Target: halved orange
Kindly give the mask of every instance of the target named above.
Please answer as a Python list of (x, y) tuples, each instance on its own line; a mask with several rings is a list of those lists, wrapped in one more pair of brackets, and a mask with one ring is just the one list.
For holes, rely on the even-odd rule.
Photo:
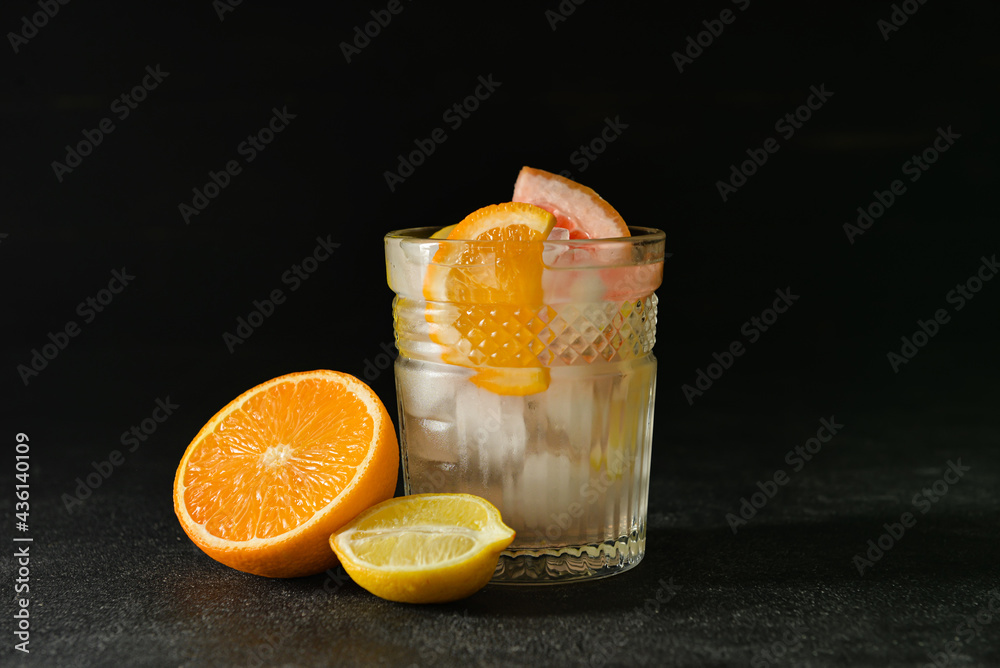
[(621, 215), (592, 189), (562, 176), (539, 169), (524, 166), (517, 177), (512, 201), (530, 203), (552, 212), (557, 220), (557, 226), (569, 229), (571, 239), (617, 238), (631, 236)]
[(298, 577), (323, 572), (338, 563), (329, 546), (329, 536), (363, 510), (392, 496), (397, 482), (398, 446), (394, 428), (382, 402), (368, 386), (350, 375), (328, 370), (287, 374), (258, 385), (230, 402), (205, 424), (188, 447), (177, 470), (174, 485), (174, 508), (185, 534), (209, 556), (240, 571), (271, 577)]
[(499, 394), (526, 395), (546, 390), (549, 382), (549, 370), (541, 364), (532, 348), (536, 332), (531, 327), (543, 327), (535, 316), (542, 303), (543, 242), (555, 224), (555, 217), (546, 210), (529, 204), (508, 202), (485, 207), (472, 213), (452, 229), (433, 257), (425, 278), (424, 289), (431, 340), (443, 347), (443, 361), (477, 370), (471, 382)]

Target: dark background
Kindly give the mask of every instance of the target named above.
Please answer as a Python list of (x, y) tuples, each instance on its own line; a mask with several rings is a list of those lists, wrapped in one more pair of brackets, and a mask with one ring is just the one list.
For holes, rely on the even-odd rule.
[[(0, 267), (4, 290), (2, 419), (9, 453), (18, 431), (31, 437), (32, 654), (24, 657), (4, 630), (2, 656), (32, 665), (420, 664), (753, 665), (922, 665), (956, 636), (956, 625), (985, 607), (989, 590), (998, 585), (997, 312), (1000, 283), (990, 282), (959, 311), (945, 296), (1000, 249), (996, 212), (998, 77), (994, 2), (926, 2), (886, 41), (877, 24), (894, 12), (889, 2), (860, 5), (703, 2), (676, 5), (587, 1), (552, 26), (556, 1), (483, 6), (409, 3), (348, 63), (340, 45), (387, 3), (241, 4), (220, 18), (213, 4), (69, 3), (16, 52), (3, 40), (3, 162)], [(660, 361), (648, 556), (632, 573), (593, 584), (528, 590), (494, 587), (455, 605), (412, 609), (375, 599), (349, 582), (331, 587), (329, 577), (270, 582), (216, 565), (190, 544), (173, 516), (170, 487), (179, 457), (202, 423), (243, 390), (285, 372), (331, 367), (366, 379), (395, 416), (394, 386), (382, 345), (392, 343), (391, 292), (385, 283), (382, 235), (395, 228), (451, 224), (484, 204), (506, 201), (523, 164), (571, 174), (604, 195), (630, 224), (663, 228), (668, 240), (655, 355)], [(830, 416), (846, 427), (735, 537), (724, 519)], [(973, 469), (878, 563), (860, 575), (852, 560), (958, 457)], [(741, 335), (741, 325), (773, 303), (775, 289), (788, 289), (800, 299), (690, 406), (681, 389)], [(67, 511), (65, 495), (166, 397), (180, 407), (87, 498)], [(1000, 621), (985, 625), (949, 659), (956, 665), (1000, 664)], [(715, 185), (770, 136), (781, 148), (724, 203)], [(886, 358), (939, 308), (952, 319), (896, 374)], [(188, 224), (177, 208), (234, 158), (243, 171)], [(852, 245), (842, 227), (899, 178), (906, 192)], [(222, 337), (277, 287), (288, 299), (231, 353)], [(383, 174), (439, 127), (448, 138), (392, 192)], [(51, 166), (107, 116), (116, 128), (60, 182)], [(949, 126), (961, 138), (915, 183), (900, 169)], [(89, 324), (75, 309), (123, 267), (136, 278)], [(725, 8), (736, 18), (680, 73), (672, 57)], [(26, 384), (18, 370), (72, 319), (82, 331)], [(249, 164), (236, 148), (268, 123), (276, 107), (296, 118)], [(319, 236), (340, 247), (294, 292), (281, 276), (314, 250)], [(790, 139), (775, 131), (775, 122), (806, 102), (813, 85), (833, 94)], [(110, 105), (142, 81), (147, 65), (170, 73), (123, 121)], [(481, 75), (501, 84), (456, 130), (442, 118), (445, 111), (474, 92)], [(584, 171), (572, 154), (599, 135), (609, 117), (627, 126)], [(0, 32), (18, 31), (39, 6), (18, 0), (0, 9)], [(12, 454), (1, 472), (4, 537), (14, 534)], [(644, 605), (673, 578), (682, 587), (671, 601)], [(16, 566), (3, 560), (3, 586), (11, 612)]]

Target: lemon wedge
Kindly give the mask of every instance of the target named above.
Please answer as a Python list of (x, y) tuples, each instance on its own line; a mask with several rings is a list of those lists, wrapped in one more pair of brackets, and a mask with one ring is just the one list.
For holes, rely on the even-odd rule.
[(330, 544), (346, 571), (359, 586), (384, 599), (406, 603), (443, 603), (465, 598), (483, 588), (493, 576), (501, 552), (514, 540), (515, 532), (504, 524), (497, 508), (481, 497), (465, 494), (420, 494), (390, 499), (367, 509), (330, 537)]

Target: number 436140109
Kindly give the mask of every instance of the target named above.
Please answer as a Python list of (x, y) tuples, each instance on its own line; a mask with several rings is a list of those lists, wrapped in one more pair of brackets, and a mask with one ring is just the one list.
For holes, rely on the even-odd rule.
[(28, 481), (30, 464), (29, 459), (29, 437), (24, 433), (16, 434), (15, 457), (16, 478), (18, 482), (15, 494), (17, 501), (15, 505), (15, 516), (18, 521), (17, 528), (22, 531), (27, 531), (29, 505), (28, 501), (30, 493)]

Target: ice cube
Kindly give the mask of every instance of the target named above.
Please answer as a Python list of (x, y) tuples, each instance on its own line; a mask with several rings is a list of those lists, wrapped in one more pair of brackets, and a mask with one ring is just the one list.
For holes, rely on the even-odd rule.
[[(568, 511), (571, 504), (581, 502), (571, 486), (571, 469), (570, 460), (567, 456), (548, 453), (540, 453), (526, 456), (520, 478), (520, 489), (515, 492), (515, 502), (525, 526), (531, 529), (550, 534), (549, 539), (561, 533), (566, 527), (561, 527), (556, 523), (560, 514)], [(511, 502), (506, 502), (506, 506), (512, 506)]]
[(434, 248), (425, 244), (414, 243), (404, 240), (394, 239), (386, 244), (387, 278), (390, 286), (397, 294), (406, 296), (413, 299), (421, 299), (425, 274), (433, 253)]
[(405, 363), (397, 368), (397, 375), (400, 399), (404, 412), (409, 416), (451, 422), (455, 414), (455, 400), (458, 389), (468, 383), (464, 377), (456, 377), (451, 368), (436, 368), (430, 365), (421, 365), (417, 369), (414, 363)]
[(501, 406), (500, 425), (494, 447), (490, 452), (491, 462), (494, 466), (506, 468), (512, 464), (519, 464), (523, 461), (528, 437), (526, 422), (526, 398), (517, 396), (506, 396), (501, 398)]
[(527, 436), (524, 415), (525, 409), (523, 397), (502, 396), (468, 383), (457, 392), (455, 420), (458, 440), (469, 455), (469, 475), (475, 474), (486, 487), (500, 479), (512, 464), (522, 462)]
[[(547, 442), (547, 447), (550, 452), (569, 449), (572, 445), (568, 437), (570, 431), (575, 423), (585, 423), (592, 406), (580, 402), (582, 398), (581, 387), (587, 384), (587, 379), (581, 377), (573, 382), (553, 382), (545, 393), (544, 400), (544, 426)], [(565, 375), (565, 371), (560, 369), (561, 375)]]
[[(543, 264), (546, 266), (556, 266), (561, 256), (569, 250), (569, 245), (561, 243), (546, 243), (543, 247)], [(569, 232), (566, 228), (554, 227), (545, 241), (565, 241), (569, 239)]]
[(419, 418), (408, 420), (406, 427), (406, 439), (407, 457), (412, 461), (416, 459), (428, 461), (456, 463), (459, 459), (455, 447), (454, 425), (448, 422), (430, 419)]

